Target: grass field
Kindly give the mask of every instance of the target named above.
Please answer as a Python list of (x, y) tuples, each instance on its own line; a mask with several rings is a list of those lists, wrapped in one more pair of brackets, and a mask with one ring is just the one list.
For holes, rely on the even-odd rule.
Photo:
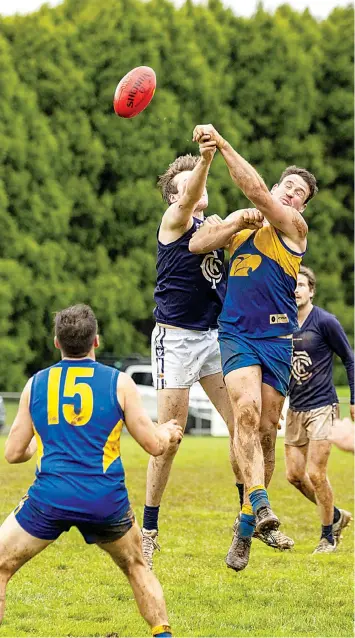
[[(171, 480), (162, 505), (159, 540), (163, 551), (156, 556), (156, 572), (164, 588), (171, 623), (176, 636), (309, 636), (353, 636), (353, 531), (348, 529), (335, 555), (311, 555), (319, 537), (319, 523), (315, 507), (286, 482), (284, 477), (283, 440), (277, 441), (277, 466), (270, 491), (271, 501), (283, 524), (281, 528), (295, 539), (295, 549), (290, 553), (279, 553), (254, 540), (248, 569), (238, 574), (226, 568), (224, 558), (232, 538), (232, 525), (237, 509), (237, 494), (229, 467), (226, 439), (186, 437), (174, 465)], [(74, 528), (15, 575), (8, 587), (7, 609), (0, 636), (149, 636), (149, 629), (137, 612), (131, 592), (123, 576), (109, 559), (95, 547), (87, 547)], [(3, 459), (4, 437), (0, 437), (1, 520), (11, 511), (32, 481), (35, 462), (10, 467)], [(131, 501), (140, 522), (144, 500), (147, 456), (130, 437), (124, 436), (122, 450)], [(353, 510), (353, 456), (333, 449), (330, 461), (330, 475), (338, 506)]]

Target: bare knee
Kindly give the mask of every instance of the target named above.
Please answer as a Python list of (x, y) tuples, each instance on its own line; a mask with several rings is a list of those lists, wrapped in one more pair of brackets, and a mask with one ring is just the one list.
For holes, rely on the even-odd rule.
[(293, 469), (287, 469), (286, 476), (288, 482), (296, 487), (298, 487), (302, 484), (303, 480), (305, 477), (305, 475)]
[(0, 600), (1, 600), (4, 593), (4, 589), (12, 576), (15, 572), (13, 568), (11, 568), (11, 565), (5, 560), (0, 559)]
[(308, 471), (309, 477), (312, 483), (315, 488), (321, 487), (326, 481), (327, 479), (326, 475), (326, 471), (321, 468), (311, 466)]
[(260, 411), (257, 406), (257, 404), (253, 402), (247, 403), (242, 403), (240, 402), (237, 406), (237, 415), (238, 429), (241, 428), (245, 432), (258, 430), (260, 423)]
[(115, 557), (115, 561), (119, 567), (128, 578), (133, 575), (137, 569), (141, 568), (145, 568), (146, 566), (142, 552), (137, 549), (129, 553), (125, 552), (125, 553)]

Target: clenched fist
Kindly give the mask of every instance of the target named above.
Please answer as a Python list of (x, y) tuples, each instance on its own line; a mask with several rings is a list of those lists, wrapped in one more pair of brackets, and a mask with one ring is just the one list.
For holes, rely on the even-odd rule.
[(204, 136), (200, 139), (199, 144), (199, 149), (201, 157), (207, 161), (208, 163), (212, 162), (214, 155), (216, 151), (216, 143), (215, 141), (210, 139), (209, 136)]
[(245, 229), (251, 229), (253, 230), (262, 228), (264, 220), (263, 214), (259, 210), (255, 209), (243, 209), (235, 213), (235, 218), (236, 228), (235, 233)]
[(158, 426), (159, 433), (168, 440), (168, 445), (172, 443), (180, 443), (183, 436), (183, 429), (178, 423), (176, 419), (172, 419)]

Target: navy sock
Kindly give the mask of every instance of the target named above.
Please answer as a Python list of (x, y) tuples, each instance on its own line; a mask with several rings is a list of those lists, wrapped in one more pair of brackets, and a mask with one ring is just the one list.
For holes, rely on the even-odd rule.
[(338, 508), (334, 506), (334, 513), (333, 524), (337, 523), (339, 520), (341, 516), (341, 514)]
[(244, 498), (244, 485), (240, 483), (237, 483), (235, 484), (237, 488), (239, 493), (240, 506), (242, 509)]
[(160, 506), (149, 506), (145, 505), (144, 507), (143, 524), (143, 528), (147, 530), (158, 530), (158, 519)]
[(334, 544), (335, 541), (334, 540), (332, 530), (332, 524), (328, 525), (322, 525), (322, 529), (321, 538), (325, 538), (332, 544)]
[(154, 634), (154, 638), (172, 638), (172, 634), (169, 632), (161, 632), (163, 633)]
[(265, 488), (261, 486), (257, 486), (256, 488), (252, 488), (252, 490), (249, 490), (249, 497), (254, 513), (261, 507), (270, 507), (270, 505), (267, 492)]

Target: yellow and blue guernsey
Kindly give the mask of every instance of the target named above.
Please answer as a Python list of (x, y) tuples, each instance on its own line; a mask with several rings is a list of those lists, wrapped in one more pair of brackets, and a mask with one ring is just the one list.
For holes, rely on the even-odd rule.
[(298, 330), (297, 309), (294, 292), (297, 284), (297, 277), (303, 254), (291, 250), (282, 239), (278, 231), (270, 224), (256, 231), (244, 230), (236, 234), (231, 243), (229, 273), (226, 297), (219, 320), (220, 332), (256, 339), (289, 335)]
[(96, 520), (115, 514), (120, 517), (128, 509), (129, 503), (120, 451), (120, 438), (124, 420), (124, 415), (117, 398), (117, 384), (119, 372), (115, 369), (101, 364), (91, 359), (65, 360), (34, 375), (31, 389), (30, 408), (38, 450), (36, 478), (28, 493), (35, 504), (65, 510), (69, 515), (86, 514)]

